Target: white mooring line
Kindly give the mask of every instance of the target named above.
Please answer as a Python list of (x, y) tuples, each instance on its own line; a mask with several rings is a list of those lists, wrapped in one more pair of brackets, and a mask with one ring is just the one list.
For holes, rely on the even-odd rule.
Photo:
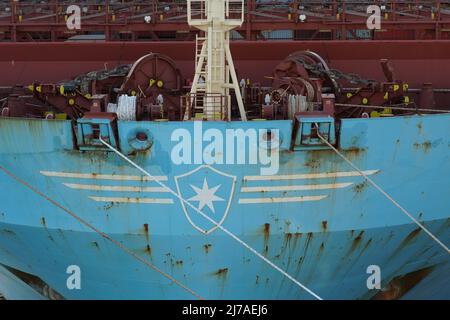
[[(418, 221), (405, 209), (397, 202), (385, 191), (367, 175), (360, 169), (350, 160), (338, 150), (330, 143), (323, 137), (318, 133), (318, 137), (329, 147), (337, 154), (343, 159), (353, 168), (359, 172), (367, 181), (381, 193), (398, 208), (416, 224), (420, 228), (425, 232), (438, 244), (443, 248), (444, 248), (447, 253), (450, 253), (449, 248), (441, 241), (430, 231), (422, 224)], [(318, 127), (318, 124), (315, 125)]]
[(162, 182), (153, 177), (150, 173), (135, 163), (119, 151), (106, 142), (100, 137), (99, 141), (127, 162), (147, 176), (151, 178), (158, 184), (185, 204), (191, 208), (217, 227), (233, 239), (246, 248), (269, 265), (291, 281), (314, 297), (319, 300), (323, 300), (320, 296), (315, 293), (310, 289), (301, 283), (282, 269), (265, 257), (260, 253), (242, 240), (237, 236), (204, 213), (182, 197)]
[(91, 224), (77, 215), (73, 212), (54, 200), (49, 197), (8, 170), (1, 165), (0, 166), (0, 170), (2, 171), (13, 179), (22, 184), (41, 197), (55, 206), (59, 208), (68, 214), (76, 220), (81, 224), (90, 229), (105, 239), (118, 247), (126, 253), (132, 257), (146, 265), (160, 274), (200, 300), (205, 300), (204, 298), (188, 287), (160, 269), (145, 259), (138, 255), (130, 249), (126, 247)]

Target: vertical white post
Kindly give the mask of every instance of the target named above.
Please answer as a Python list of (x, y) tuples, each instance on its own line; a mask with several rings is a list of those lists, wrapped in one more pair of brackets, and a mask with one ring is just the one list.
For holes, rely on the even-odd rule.
[[(205, 94), (211, 97), (203, 99), (203, 112), (207, 118), (215, 119), (217, 110), (214, 102), (217, 98), (212, 97), (212, 95), (224, 96), (226, 101), (231, 101), (230, 96), (230, 88), (234, 89), (239, 107), (242, 121), (247, 121), (245, 110), (229, 45), (230, 38), (229, 35), (231, 31), (237, 27), (242, 25), (244, 16), (244, 0), (235, 0), (231, 2), (228, 0), (187, 0), (188, 8), (188, 24), (206, 32), (204, 47), (205, 51), (197, 62), (196, 73), (191, 93), (193, 95), (198, 93), (198, 82), (203, 65), (206, 64)], [(195, 3), (200, 5), (200, 9), (204, 4), (204, 12), (201, 12), (199, 19), (193, 10), (191, 5)], [(240, 20), (233, 15), (237, 13), (240, 13)], [(229, 111), (224, 109), (220, 111), (223, 113)], [(235, 12), (237, 7), (241, 12)]]

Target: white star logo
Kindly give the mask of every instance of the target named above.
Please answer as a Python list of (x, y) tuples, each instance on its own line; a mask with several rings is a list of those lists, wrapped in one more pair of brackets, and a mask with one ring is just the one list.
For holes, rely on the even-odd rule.
[(193, 197), (187, 200), (192, 201), (198, 201), (199, 205), (198, 209), (201, 210), (206, 206), (215, 214), (215, 210), (213, 202), (221, 201), (225, 201), (225, 200), (215, 195), (215, 194), (221, 186), (222, 185), (219, 185), (210, 189), (208, 185), (207, 179), (205, 178), (204, 180), (202, 189), (200, 189), (192, 185), (190, 185), (193, 190), (198, 194)]

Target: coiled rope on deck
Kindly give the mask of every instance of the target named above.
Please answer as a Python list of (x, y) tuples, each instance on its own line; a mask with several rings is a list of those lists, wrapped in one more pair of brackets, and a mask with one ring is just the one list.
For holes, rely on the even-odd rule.
[(117, 108), (116, 112), (119, 120), (126, 121), (135, 121), (136, 119), (136, 110), (137, 110), (136, 106), (137, 100), (136, 96), (121, 95), (118, 100)]

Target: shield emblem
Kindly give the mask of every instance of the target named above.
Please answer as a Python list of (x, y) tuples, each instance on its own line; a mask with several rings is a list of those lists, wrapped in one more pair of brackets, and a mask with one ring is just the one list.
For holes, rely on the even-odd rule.
[(176, 188), (179, 196), (219, 224), (214, 224), (184, 202), (180, 200), (181, 205), (188, 220), (194, 228), (205, 234), (213, 233), (225, 220), (228, 214), (231, 204), (234, 192), (236, 180), (236, 176), (229, 175), (207, 165), (203, 165), (190, 172), (175, 177)]

